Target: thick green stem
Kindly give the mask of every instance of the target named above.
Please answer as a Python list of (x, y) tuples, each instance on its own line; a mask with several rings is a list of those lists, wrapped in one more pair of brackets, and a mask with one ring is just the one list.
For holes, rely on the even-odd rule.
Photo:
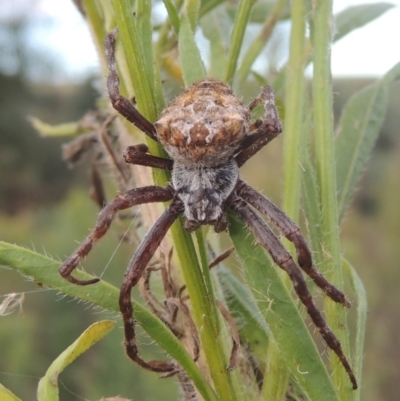
[[(236, 400), (230, 376), (226, 370), (227, 362), (223, 352), (222, 342), (219, 333), (215, 330), (217, 317), (215, 310), (211, 305), (210, 299), (191, 236), (188, 232), (183, 229), (181, 222), (176, 222), (171, 229), (174, 243), (180, 262), (184, 279), (190, 299), (194, 320), (200, 332), (201, 346), (207, 361), (207, 366), (215, 386), (216, 391), (221, 400), (232, 401)], [(132, 81), (139, 110), (151, 121), (155, 121), (159, 112), (154, 98), (157, 91), (154, 87), (157, 83), (151, 75), (152, 69), (146, 69), (145, 60), (149, 61), (149, 56), (145, 57), (139, 30), (143, 32), (146, 30), (146, 21), (141, 21), (141, 26), (134, 20), (129, 11), (130, 9), (127, 0), (114, 0), (114, 11), (125, 55), (130, 59), (129, 65), (130, 77)], [(169, 175), (163, 171), (158, 171), (156, 184), (165, 186), (169, 180)], [(151, 148), (149, 142), (149, 147), (152, 153), (158, 155), (161, 150), (153, 143)]]
[[(334, 137), (333, 130), (331, 74), (330, 67), (330, 50), (332, 38), (332, 1), (328, 0), (313, 3), (315, 7), (313, 11), (314, 16), (313, 37), (314, 72), (312, 84), (316, 166), (317, 176), (319, 182), (321, 203), (323, 207), (322, 220), (323, 248), (325, 252), (325, 264), (324, 269), (330, 280), (339, 288), (343, 288), (343, 278), (340, 254), (339, 233), (337, 207), (337, 202)], [(326, 300), (326, 316), (329, 324), (341, 343), (345, 353), (349, 357), (349, 344), (344, 307), (334, 304), (331, 300)], [(337, 359), (331, 352), (331, 368), (335, 385), (342, 400), (351, 399), (351, 388), (347, 374)]]
[(288, 64), (286, 70), (285, 112), (284, 129), (284, 191), (283, 210), (297, 223), (299, 218), (300, 188), (301, 148), (304, 144), (304, 139), (302, 138), (303, 128), (304, 82), (304, 60), (303, 56), (305, 41), (306, 19), (306, 0), (294, 0), (292, 6), (292, 25), (290, 41), (290, 52)]
[(213, 381), (216, 392), (222, 401), (234, 401), (237, 399), (235, 394), (231, 376), (227, 370), (227, 362), (224, 354), (220, 332), (216, 328), (217, 317), (215, 312), (215, 308), (211, 304), (206, 282), (199, 264), (190, 234), (181, 229), (181, 224), (173, 224), (172, 231), (175, 246), (180, 260), (184, 279), (191, 302), (193, 317), (200, 334), (201, 343), (207, 362), (207, 368)]

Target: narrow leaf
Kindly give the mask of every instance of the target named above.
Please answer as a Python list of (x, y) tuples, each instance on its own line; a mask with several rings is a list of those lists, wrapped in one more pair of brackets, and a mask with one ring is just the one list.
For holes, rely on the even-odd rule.
[(228, 308), (238, 326), (241, 341), (249, 346), (250, 351), (254, 355), (258, 357), (260, 361), (265, 358), (270, 332), (268, 325), (263, 317), (262, 313), (248, 288), (241, 282), (228, 270), (222, 267), (218, 267), (217, 273)]
[(189, 20), (187, 16), (183, 15), (182, 17), (179, 35), (179, 52), (185, 86), (188, 86), (193, 83), (204, 78), (206, 74), (205, 68), (199, 52)]
[(255, 2), (254, 0), (241, 0), (238, 7), (236, 14), (231, 37), (229, 50), (227, 59), (227, 68), (225, 76), (225, 81), (232, 85), (232, 81), (233, 82), (240, 53), (241, 51), (244, 36), (250, 16), (251, 10)]
[(302, 165), (302, 172), (301, 176), (302, 186), (302, 201), (304, 209), (304, 216), (306, 216), (306, 223), (308, 230), (309, 237), (313, 254), (314, 263), (317, 267), (322, 264), (323, 251), (321, 242), (322, 234), (321, 227), (322, 215), (322, 207), (320, 199), (320, 194), (315, 169), (311, 159), (310, 151), (308, 146), (303, 146)]
[(38, 401), (58, 401), (59, 399), (58, 378), (59, 374), (79, 356), (110, 332), (114, 327), (117, 322), (106, 320), (104, 321), (96, 322), (83, 332), (81, 336), (70, 346), (56, 358), (50, 366), (45, 375), (39, 382), (38, 391)]
[(400, 63), (398, 63), (382, 78), (373, 84), (355, 94), (348, 102), (344, 109), (339, 123), (338, 132), (336, 143), (336, 164), (339, 220), (341, 220), (354, 192), (355, 187), (360, 177), (373, 148), (384, 120), (387, 104), (387, 97), (389, 88), (393, 81), (400, 78)]
[[(364, 354), (364, 344), (366, 321), (368, 309), (366, 292), (363, 284), (358, 274), (352, 265), (347, 260), (343, 259), (344, 272), (350, 277), (350, 282), (356, 297), (356, 311), (357, 315), (356, 322), (356, 330), (355, 349), (353, 358), (354, 362), (354, 371), (359, 385), (361, 388), (362, 370), (362, 365)], [(360, 398), (360, 392), (357, 392), (358, 401)]]
[[(12, 268), (29, 277), (33, 277), (35, 281), (45, 286), (56, 289), (65, 294), (94, 304), (106, 309), (119, 313), (118, 302), (119, 290), (115, 287), (106, 282), (102, 281), (91, 286), (84, 287), (72, 284), (63, 279), (58, 272), (59, 262), (30, 250), (0, 241), (0, 264)], [(169, 354), (181, 364), (193, 381), (198, 390), (207, 401), (216, 399), (213, 391), (186, 350), (178, 340), (162, 322), (140, 304), (133, 300), (135, 318), (147, 333)], [(78, 269), (74, 273), (77, 278), (86, 280), (94, 277)]]
[(218, 79), (223, 80), (224, 78), (224, 67), (226, 64), (226, 46), (224, 45), (223, 36), (224, 23), (222, 20), (224, 16), (223, 13), (226, 10), (222, 10), (219, 13), (215, 12), (205, 15), (200, 21), (203, 34), (208, 39), (210, 48), (210, 57), (209, 64), (210, 62), (209, 75)]
[(179, 34), (180, 26), (180, 21), (178, 12), (175, 6), (171, 0), (163, 0), (165, 6), (170, 20), (175, 33), (177, 35)]
[(201, 2), (198, 0), (186, 0), (184, 6), (184, 14), (187, 16), (191, 26), (193, 33), (196, 29), (199, 12), (200, 4)]
[(144, 50), (140, 29), (138, 25), (138, 20), (139, 16), (132, 16), (131, 11), (131, 5), (129, 0), (114, 0), (113, 7), (115, 18), (119, 31), (119, 37), (121, 39), (129, 73), (129, 76), (135, 90), (135, 97), (139, 111), (150, 121), (155, 121), (160, 113), (156, 108), (156, 103), (154, 97), (154, 82), (153, 69), (147, 68), (148, 61), (145, 55), (146, 53), (148, 57), (148, 52)]
[(363, 4), (349, 7), (339, 13), (335, 17), (335, 22), (336, 34), (334, 38), (335, 42), (354, 30), (363, 26), (376, 19), (395, 5), (391, 3), (380, 2), (380, 3)]
[(228, 0), (204, 0), (202, 1), (201, 2), (200, 11), (199, 13), (200, 17), (205, 15), (211, 11), (213, 9), (219, 5), (227, 1)]
[(244, 265), (246, 280), (271, 331), (274, 340), (290, 372), (296, 379), (312, 401), (331, 400), (339, 401), (330, 377), (299, 311), (284, 282), (284, 278), (278, 272), (279, 267), (271, 263), (264, 250), (260, 246), (256, 246), (254, 237), (248, 233), (240, 220), (230, 213), (230, 222), (229, 231), (235, 247)]
[(141, 62), (146, 64), (146, 72), (153, 89), (154, 89), (153, 83), (154, 81), (154, 61), (152, 40), (153, 30), (151, 20), (152, 4), (151, 0), (138, 0), (137, 3), (136, 20), (137, 30), (139, 34), (141, 47), (143, 52), (144, 58)]
[(0, 385), (0, 400), (5, 401), (21, 401), (21, 399), (16, 396), (9, 390), (1, 384)]
[(75, 136), (88, 131), (81, 127), (81, 126), (78, 122), (74, 122), (52, 125), (46, 123), (35, 117), (31, 116), (28, 118), (33, 127), (40, 135), (45, 137), (50, 136), (54, 137), (57, 136)]

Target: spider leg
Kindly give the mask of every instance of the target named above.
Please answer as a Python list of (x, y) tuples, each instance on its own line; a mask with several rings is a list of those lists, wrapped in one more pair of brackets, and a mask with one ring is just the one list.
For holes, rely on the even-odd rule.
[(114, 108), (129, 121), (133, 123), (137, 127), (152, 139), (157, 142), (158, 142), (156, 131), (154, 125), (150, 122), (132, 105), (130, 101), (121, 95), (119, 89), (119, 80), (116, 63), (115, 56), (116, 38), (118, 31), (115, 27), (106, 37), (104, 41), (106, 55), (109, 72), (107, 80), (107, 86), (110, 99)]
[(353, 389), (357, 389), (357, 384), (355, 376), (345, 355), (339, 341), (329, 327), (315, 304), (313, 299), (309, 291), (305, 280), (289, 253), (283, 246), (275, 235), (258, 215), (247, 205), (245, 201), (237, 196), (229, 200), (228, 205), (245, 223), (248, 228), (261, 244), (270, 254), (274, 262), (288, 274), (293, 285), (295, 292), (307, 310), (308, 314), (319, 331), (321, 335), (329, 347), (335, 352), (348, 374), (353, 386)]
[(133, 308), (131, 298), (131, 289), (136, 285), (143, 274), (150, 260), (172, 224), (183, 211), (183, 206), (180, 200), (175, 199), (171, 205), (166, 209), (147, 234), (137, 249), (129, 264), (124, 277), (120, 292), (119, 303), (124, 325), (125, 335), (125, 344), (126, 352), (129, 358), (144, 368), (152, 371), (161, 372), (168, 372), (174, 370), (174, 364), (164, 361), (154, 361), (146, 362), (138, 356), (138, 351), (136, 343), (135, 326), (133, 315)]
[(165, 202), (172, 199), (173, 193), (170, 188), (163, 188), (155, 186), (149, 186), (130, 190), (117, 196), (114, 200), (104, 207), (100, 213), (94, 228), (87, 238), (81, 244), (76, 250), (62, 265), (59, 269), (60, 274), (71, 283), (82, 285), (92, 284), (98, 282), (98, 278), (90, 280), (80, 280), (70, 275), (73, 271), (93, 247), (96, 242), (106, 233), (110, 226), (118, 211), (126, 209), (143, 203), (160, 202)]
[(284, 213), (268, 199), (244, 182), (240, 180), (237, 187), (237, 194), (248, 203), (255, 208), (274, 224), (275, 224), (288, 240), (292, 242), (295, 246), (298, 258), (298, 264), (313, 281), (320, 288), (333, 300), (338, 303), (342, 304), (349, 308), (351, 304), (344, 294), (326, 279), (315, 267), (313, 263), (310, 250), (305, 239), (301, 233), (300, 228)]
[(238, 165), (240, 167), (250, 158), (273, 139), (282, 132), (282, 126), (277, 109), (275, 105), (274, 92), (270, 87), (265, 86), (260, 94), (248, 107), (250, 111), (263, 101), (265, 111), (263, 120), (257, 120), (253, 126), (257, 130), (254, 134), (247, 136), (243, 141), (235, 158)]
[(170, 159), (166, 159), (148, 154), (148, 146), (144, 144), (140, 144), (127, 147), (124, 151), (123, 154), (126, 163), (162, 169), (172, 171), (174, 161)]

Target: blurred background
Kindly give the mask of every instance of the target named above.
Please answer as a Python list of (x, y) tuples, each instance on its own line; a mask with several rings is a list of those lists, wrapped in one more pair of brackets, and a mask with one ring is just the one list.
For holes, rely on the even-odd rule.
[[(95, 108), (98, 97), (104, 95), (103, 78), (99, 71), (96, 53), (84, 21), (71, 0), (14, 0), (0, 4), (0, 240), (18, 244), (61, 260), (65, 259), (93, 225), (99, 209), (88, 197), (90, 182), (87, 162), (70, 170), (62, 159), (61, 147), (69, 138), (42, 138), (34, 130), (26, 117), (35, 116), (50, 124), (79, 120), (87, 110)], [(386, 119), (379, 138), (342, 229), (343, 252), (357, 270), (367, 290), (369, 309), (366, 336), (364, 373), (362, 387), (362, 400), (398, 400), (398, 379), (400, 375), (400, 268), (400, 127), (400, 86), (397, 82), (391, 89)], [(52, 290), (42, 289), (10, 270), (0, 267), (0, 303), (9, 292), (25, 294), (20, 306), (11, 315), (0, 317), (0, 382), (25, 400), (33, 400), (38, 381), (50, 364), (91, 322), (108, 317), (106, 313), (63, 297)], [(176, 400), (176, 389), (173, 379), (158, 381), (149, 399), (145, 384), (155, 375), (136, 368), (123, 354), (121, 327), (117, 327), (113, 332), (74, 363), (75, 369), (67, 369), (61, 376), (61, 400), (92, 399), (119, 394), (138, 400)], [(400, 0), (392, 8), (374, 22), (352, 33), (334, 45), (332, 54), (335, 118), (339, 117), (341, 109), (350, 96), (382, 75), (400, 60), (398, 41), (400, 34)], [(282, 142), (280, 137), (244, 168), (243, 177), (280, 204), (282, 168), (280, 149)], [(109, 280), (118, 286), (132, 249), (129, 245), (119, 243), (119, 236), (110, 234), (84, 265), (89, 272), (100, 272), (108, 266)], [(362, 2), (334, 0), (335, 12)], [(261, 162), (268, 173), (261, 178), (249, 173)], [(287, 42), (288, 25), (283, 21), (279, 35), (282, 42)], [(285, 56), (283, 50), (275, 61), (278, 68)], [(261, 73), (266, 65), (259, 61)]]

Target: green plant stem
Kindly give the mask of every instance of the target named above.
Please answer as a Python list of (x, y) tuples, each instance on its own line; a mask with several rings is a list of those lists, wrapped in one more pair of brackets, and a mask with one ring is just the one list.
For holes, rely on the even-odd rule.
[(193, 317), (200, 334), (201, 343), (206, 359), (209, 372), (214, 384), (216, 393), (219, 395), (221, 401), (233, 401), (237, 400), (230, 374), (226, 370), (227, 365), (222, 346), (220, 333), (215, 330), (215, 323), (217, 318), (211, 305), (210, 299), (201, 269), (196, 254), (192, 239), (189, 233), (181, 229), (181, 224), (174, 224), (172, 227), (172, 233), (174, 238), (174, 242), (181, 264), (182, 271), (192, 307)]
[(303, 131), (304, 81), (304, 60), (303, 55), (305, 43), (306, 17), (306, 0), (294, 0), (292, 4), (292, 24), (290, 40), (290, 50), (289, 59), (286, 70), (285, 112), (284, 129), (284, 192), (283, 209), (287, 215), (297, 223), (299, 219), (300, 185), (301, 148), (304, 144)]
[[(314, 74), (312, 83), (315, 142), (316, 170), (320, 189), (321, 205), (323, 205), (322, 222), (323, 248), (325, 252), (325, 272), (330, 280), (339, 288), (343, 288), (343, 278), (340, 254), (337, 202), (335, 166), (335, 158), (332, 111), (332, 94), (330, 64), (330, 50), (332, 34), (332, 1), (328, 0), (314, 3), (313, 51), (314, 59)], [(327, 321), (340, 341), (345, 353), (350, 361), (348, 335), (344, 307), (335, 304), (329, 300), (325, 301)], [(351, 399), (351, 388), (347, 374), (335, 356), (330, 351), (330, 360), (334, 383), (342, 400)]]
[(234, 25), (231, 37), (230, 44), (227, 61), (227, 67), (225, 77), (225, 81), (230, 84), (232, 84), (236, 70), (237, 64), (241, 49), (243, 41), (244, 34), (247, 27), (248, 22), (250, 15), (251, 9), (255, 2), (254, 0), (241, 0), (236, 14)]
[[(206, 357), (208, 368), (218, 394), (221, 400), (232, 401), (236, 400), (230, 376), (226, 370), (227, 365), (218, 333), (214, 330), (216, 317), (212, 307), (191, 236), (188, 232), (183, 229), (181, 219), (170, 228), (182, 270), (183, 277), (187, 288), (191, 303), (194, 320), (200, 332), (201, 343)], [(114, 12), (125, 54), (130, 62), (128, 66), (132, 83), (134, 87), (138, 108), (149, 121), (156, 121), (159, 112), (157, 108), (154, 95), (157, 91), (153, 86), (160, 83), (154, 81), (142, 60), (146, 60), (144, 53), (147, 50), (142, 48), (138, 27), (131, 16), (129, 2), (125, 0), (114, 0)], [(165, 171), (159, 171), (157, 175), (156, 184), (161, 185), (166, 185), (170, 177)], [(151, 154), (162, 155), (162, 150), (151, 140), (149, 146)], [(141, 21), (143, 28), (146, 21)]]

